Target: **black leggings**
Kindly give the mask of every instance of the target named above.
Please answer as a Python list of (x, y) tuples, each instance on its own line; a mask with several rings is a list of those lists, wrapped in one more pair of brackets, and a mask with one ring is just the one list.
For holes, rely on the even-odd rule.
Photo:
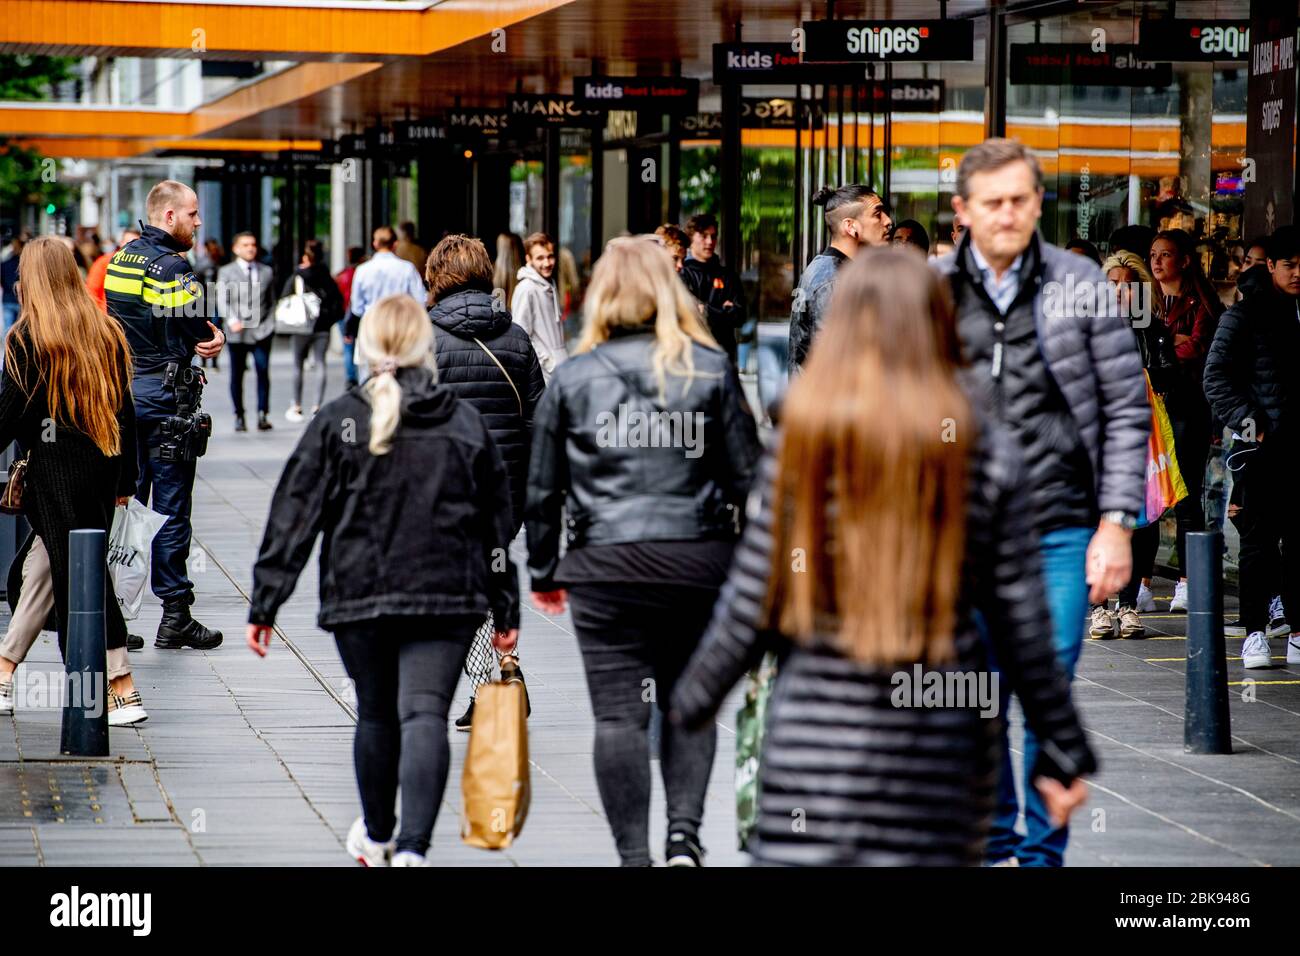
[(1117, 607), (1136, 607), (1137, 597), (1142, 579), (1151, 576), (1160, 543), (1160, 522), (1157, 520), (1133, 532), (1131, 539), (1132, 568), (1130, 582), (1118, 593)]
[[(594, 765), (601, 798), (623, 866), (650, 866), (649, 843), (650, 765), (648, 734), (651, 702), (665, 709), (672, 689), (707, 627), (718, 592), (714, 589), (675, 585), (607, 584), (582, 584), (569, 589), (572, 617), (581, 651), (596, 722)], [(660, 748), (661, 769), (666, 793), (669, 833), (682, 832), (696, 838), (703, 817), (705, 794), (716, 750), (716, 725), (711, 721), (701, 730), (689, 731), (665, 721)]]
[(396, 617), (339, 626), (334, 633), (342, 661), (356, 691), (358, 720), (354, 741), (354, 761), (367, 833), (373, 841), (388, 842), (396, 824), (395, 803), (400, 780), (402, 815), (396, 850), (426, 854), (446, 784), (450, 759), (447, 731), (447, 714), (470, 641), (481, 619), (473, 617), (448, 616), (440, 617)]
[(329, 343), (329, 332), (306, 335), (295, 335), (291, 338), (293, 350), (293, 402), (301, 409), (304, 380), (304, 364), (309, 353), (315, 356), (318, 375), (318, 381), (314, 406), (319, 408), (323, 403), (327, 382), (326, 356)]

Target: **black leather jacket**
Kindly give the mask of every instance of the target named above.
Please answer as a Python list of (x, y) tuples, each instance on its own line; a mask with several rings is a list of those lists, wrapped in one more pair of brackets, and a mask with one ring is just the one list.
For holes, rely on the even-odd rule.
[(589, 353), (577, 355), (558, 367), (536, 412), (525, 516), (533, 590), (549, 591), (559, 561), (562, 526), (568, 547), (648, 541), (695, 540), (737, 536), (744, 503), (761, 453), (755, 424), (735, 370), (724, 353), (693, 343), (695, 377), (683, 395), (684, 378), (668, 375), (666, 400), (660, 402), (650, 360), (655, 341), (651, 327), (624, 330)]

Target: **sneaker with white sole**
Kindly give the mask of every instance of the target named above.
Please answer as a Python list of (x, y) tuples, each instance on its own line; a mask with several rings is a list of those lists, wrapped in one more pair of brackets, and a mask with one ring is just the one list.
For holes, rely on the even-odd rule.
[(1118, 623), (1120, 637), (1126, 639), (1138, 639), (1146, 636), (1146, 630), (1136, 610), (1132, 607), (1125, 606), (1118, 609), (1116, 615)]
[(1269, 638), (1289, 634), (1291, 630), (1285, 616), (1285, 611), (1280, 596), (1275, 596), (1270, 603), (1269, 615), (1270, 621), (1265, 633)]
[(1237, 620), (1226, 622), (1224, 628), (1225, 636), (1245, 637), (1247, 633), (1244, 622), (1239, 616)]
[(138, 723), (146, 720), (148, 715), (142, 705), (142, 699), (139, 691), (135, 690), (125, 696), (109, 691), (108, 716), (108, 726), (126, 726)]
[(369, 838), (365, 823), (364, 817), (358, 817), (352, 825), (347, 836), (346, 845), (349, 854), (362, 865), (368, 867), (388, 867), (393, 853), (395, 841), (380, 843)]
[(1138, 613), (1147, 613), (1156, 612), (1157, 609), (1152, 592), (1146, 584), (1142, 583), (1139, 587), (1135, 608)]
[(304, 416), (300, 406), (291, 406), (285, 413), (286, 420), (291, 423), (299, 423), (304, 420)]
[(1169, 612), (1186, 612), (1188, 608), (1188, 595), (1187, 582), (1181, 580), (1176, 583), (1174, 594), (1171, 600), (1169, 607)]
[(1287, 656), (1286, 660), (1288, 664), (1300, 664), (1300, 636), (1292, 634), (1288, 639)]
[(0, 715), (9, 715), (15, 713), (15, 706), (16, 696), (14, 683), (11, 679), (0, 684)]
[(390, 865), (393, 867), (428, 867), (430, 865), (426, 857), (411, 851), (401, 851), (396, 853), (393, 857)]
[(1092, 637), (1098, 639), (1110, 639), (1116, 637), (1116, 617), (1103, 605), (1097, 605), (1091, 612), (1089, 632)]
[(1264, 633), (1256, 631), (1249, 635), (1244, 642), (1242, 650), (1242, 661), (1245, 669), (1260, 669), (1272, 667), (1270, 642)]
[(675, 832), (668, 836), (665, 852), (665, 865), (669, 867), (699, 867), (703, 866), (704, 849), (700, 846), (697, 839), (688, 833)]

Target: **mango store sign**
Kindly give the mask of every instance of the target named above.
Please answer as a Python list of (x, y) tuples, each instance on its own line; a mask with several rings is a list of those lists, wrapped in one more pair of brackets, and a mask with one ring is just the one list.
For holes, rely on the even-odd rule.
[(600, 113), (595, 110), (585, 110), (577, 106), (573, 97), (560, 94), (516, 94), (508, 97), (507, 108), (511, 122), (517, 125), (588, 127), (600, 122)]
[(580, 110), (643, 110), (649, 112), (670, 113), (695, 111), (698, 102), (699, 80), (677, 77), (632, 77), (586, 76), (574, 78), (574, 106)]

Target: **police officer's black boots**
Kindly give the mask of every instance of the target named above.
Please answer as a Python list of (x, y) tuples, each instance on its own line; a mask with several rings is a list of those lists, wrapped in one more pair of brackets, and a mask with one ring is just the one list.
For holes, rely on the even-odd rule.
[(174, 649), (190, 647), (202, 650), (211, 650), (221, 645), (223, 638), (222, 632), (206, 627), (192, 618), (188, 604), (182, 603), (164, 603), (162, 619), (159, 626), (154, 647), (162, 649)]

